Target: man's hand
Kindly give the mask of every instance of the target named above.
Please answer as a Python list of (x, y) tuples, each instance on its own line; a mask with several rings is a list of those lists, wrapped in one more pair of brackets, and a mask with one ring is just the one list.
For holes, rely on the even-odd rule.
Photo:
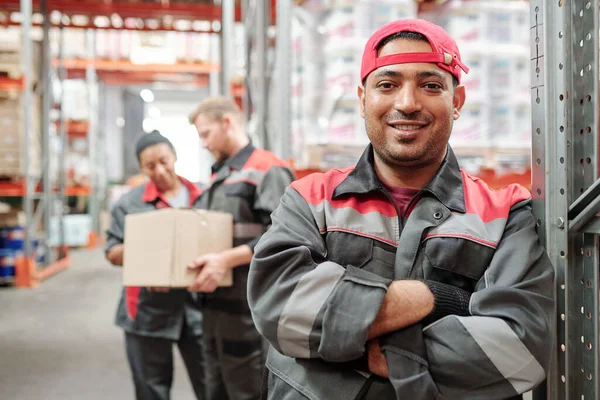
[(193, 284), (188, 289), (189, 291), (193, 291), (209, 293), (214, 292), (222, 278), (229, 268), (226, 257), (220, 253), (211, 253), (197, 258), (187, 267), (191, 269), (199, 270), (197, 277)]
[(367, 343), (368, 363), (369, 371), (374, 374), (385, 378), (389, 377), (388, 373), (387, 362), (385, 357), (381, 350), (378, 339), (377, 338), (372, 340)]

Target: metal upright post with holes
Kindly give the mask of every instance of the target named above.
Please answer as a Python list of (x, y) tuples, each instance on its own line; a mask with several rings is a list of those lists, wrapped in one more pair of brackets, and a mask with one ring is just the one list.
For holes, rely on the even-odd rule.
[(252, 46), (252, 37), (251, 33), (253, 28), (253, 9), (250, 5), (250, 0), (241, 0), (241, 14), (244, 31), (244, 65), (245, 69), (244, 88), (242, 96), (242, 111), (244, 112), (245, 120), (249, 122), (251, 115), (252, 103), (249, 90), (251, 82), (250, 77), (251, 54), (250, 50)]
[[(98, 110), (98, 105), (97, 82), (96, 71), (93, 62), (89, 62), (86, 68), (86, 82), (88, 101), (88, 119), (89, 123), (87, 132), (88, 140), (89, 183), (90, 191), (88, 201), (88, 212), (91, 217), (92, 223), (91, 231), (97, 234), (99, 231), (99, 211), (100, 207), (99, 200), (99, 168), (101, 165), (98, 160), (100, 154), (98, 143), (98, 126), (97, 122)], [(86, 33), (87, 35), (87, 54), (88, 60), (94, 60), (95, 56), (95, 31), (89, 28)]]
[(25, 183), (25, 194), (23, 198), (24, 208), (26, 219), (25, 237), (24, 244), (25, 257), (31, 260), (33, 253), (32, 239), (36, 228), (35, 219), (35, 192), (37, 184), (37, 178), (31, 171), (32, 156), (30, 147), (31, 135), (31, 106), (33, 98), (32, 49), (31, 35), (30, 35), (32, 23), (32, 0), (21, 0), (22, 28), (22, 69), (24, 84), (22, 96), (23, 112), (22, 125), (23, 123), (23, 168)]
[(41, 59), (41, 69), (40, 73), (42, 93), (42, 112), (41, 116), (42, 150), (42, 175), (43, 197), (41, 206), (43, 207), (43, 224), (44, 234), (39, 246), (43, 247), (43, 254), (45, 254), (45, 263), (50, 264), (54, 262), (54, 253), (50, 251), (48, 244), (51, 222), (53, 201), (55, 196), (51, 179), (50, 157), (51, 153), (50, 142), (50, 109), (52, 99), (50, 81), (51, 62), (50, 37), (50, 13), (48, 9), (48, 0), (41, 0), (41, 9), (44, 20), (43, 23), (43, 33)]
[(268, 42), (267, 31), (270, 23), (269, 19), (270, 13), (270, 1), (266, 0), (254, 0), (255, 7), (254, 12), (255, 16), (254, 27), (254, 46), (255, 54), (254, 65), (252, 69), (254, 75), (250, 77), (255, 84), (253, 94), (252, 92), (256, 127), (255, 125), (255, 130), (256, 134), (259, 139), (261, 147), (268, 150), (273, 150), (267, 123), (269, 102), (269, 92), (268, 87), (270, 75), (270, 67), (268, 64)]
[(248, 0), (243, 2), (243, 16), (245, 33), (246, 67), (246, 94), (244, 100), (245, 114), (250, 126), (249, 132), (256, 141), (258, 146), (269, 150), (275, 150), (272, 138), (268, 135), (269, 129), (268, 123), (269, 115), (269, 85), (271, 77), (271, 65), (269, 65), (269, 50), (268, 29), (270, 25), (271, 2), (267, 0)]
[(228, 97), (231, 93), (230, 86), (232, 78), (233, 64), (233, 31), (235, 20), (235, 4), (234, 0), (221, 0), (221, 6), (222, 12), (221, 21), (220, 54), (221, 58), (220, 67), (220, 80), (221, 94)]
[(555, 355), (546, 386), (535, 391), (535, 399), (599, 399), (598, 338), (598, 230), (593, 219), (600, 208), (600, 186), (598, 180), (598, 0), (531, 0), (531, 23), (533, 146), (532, 187), (538, 230), (556, 270), (556, 293), (557, 299)]
[(276, 117), (275, 131), (277, 136), (274, 139), (274, 148), (279, 156), (285, 159), (291, 158), (292, 154), (292, 147), (291, 138), (292, 134), (291, 123), (291, 78), (292, 40), (291, 36), (292, 22), (292, 5), (290, 0), (278, 0), (276, 4), (276, 66), (273, 73), (275, 80), (275, 84), (273, 85), (276, 111)]
[(59, 129), (58, 133), (60, 140), (60, 147), (62, 156), (58, 160), (58, 195), (60, 207), (58, 217), (58, 241), (60, 252), (59, 257), (64, 256), (65, 244), (65, 226), (64, 217), (66, 205), (66, 159), (65, 155), (68, 148), (68, 142), (66, 126), (66, 115), (64, 111), (64, 82), (66, 79), (66, 69), (63, 64), (65, 34), (62, 22), (59, 29), (58, 60), (59, 60), (58, 73), (58, 79), (61, 88), (60, 93), (60, 98), (58, 102), (59, 106)]

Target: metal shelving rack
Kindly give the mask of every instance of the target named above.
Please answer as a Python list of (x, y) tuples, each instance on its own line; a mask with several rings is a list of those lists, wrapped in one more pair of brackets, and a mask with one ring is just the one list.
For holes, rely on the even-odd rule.
[[(34, 86), (32, 59), (32, 42), (31, 38), (32, 20), (32, 0), (21, 0), (22, 32), (23, 115), (22, 123), (24, 135), (23, 144), (24, 166), (23, 172), (25, 184), (22, 200), (26, 221), (24, 243), (24, 257), (17, 265), (17, 286), (34, 287), (42, 279), (58, 271), (68, 267), (70, 261), (60, 245), (56, 254), (48, 243), (50, 235), (50, 222), (54, 203), (62, 192), (56, 193), (53, 189), (50, 173), (50, 134), (49, 130), (50, 120), (49, 116), (51, 99), (50, 86), (50, 65), (49, 36), (50, 24), (47, 0), (42, 0), (40, 6), (44, 21), (42, 26), (43, 30), (42, 52), (40, 82), (42, 106), (41, 131), (41, 177), (35, 176), (30, 170), (34, 155), (29, 150), (30, 139), (32, 134), (31, 117)], [(45, 256), (44, 268), (37, 270), (36, 259), (33, 246), (33, 239), (41, 222), (43, 230), (39, 245)], [(37, 190), (41, 184), (42, 192)]]
[[(92, 218), (92, 235), (99, 236), (99, 216), (101, 205), (105, 196), (105, 185), (100, 182), (100, 171), (105, 169), (104, 162), (104, 143), (103, 139), (104, 135), (100, 135), (98, 124), (99, 107), (98, 109), (99, 98), (98, 79), (96, 74), (96, 70), (93, 63), (88, 63), (85, 74), (87, 90), (87, 98), (89, 114), (88, 119), (88, 157), (90, 164), (90, 193), (88, 205), (88, 212)], [(89, 28), (86, 33), (87, 60), (94, 60), (96, 52), (95, 49), (95, 31)]]
[(555, 354), (553, 368), (546, 385), (535, 392), (535, 399), (596, 399), (600, 397), (599, 382), (598, 332), (599, 312), (598, 236), (600, 225), (597, 213), (600, 209), (600, 182), (598, 178), (598, 91), (599, 67), (598, 56), (599, 0), (544, 1), (531, 0), (531, 31), (533, 142), (532, 189), (539, 232), (556, 270), (556, 284), (557, 304)]
[[(34, 203), (36, 199), (35, 189), (39, 180), (30, 173), (31, 160), (28, 146), (30, 142), (31, 129), (30, 125), (31, 117), (31, 110), (30, 105), (33, 99), (32, 76), (32, 46), (30, 38), (31, 24), (31, 0), (21, 0), (21, 8), (23, 16), (22, 25), (22, 63), (23, 83), (24, 87), (22, 92), (23, 102), (23, 130), (24, 134), (23, 147), (24, 166), (23, 171), (25, 182), (25, 194), (23, 198), (23, 207), (25, 214), (26, 221), (24, 241), (24, 249), (26, 261), (25, 267), (21, 266), (21, 271), (26, 270), (29, 274), (32, 269), (31, 263), (36, 264), (33, 260), (33, 254), (32, 237), (38, 224), (36, 216), (42, 216), (34, 211)], [(45, 203), (43, 208), (39, 208), (38, 210), (45, 208)], [(42, 141), (45, 143), (45, 136)], [(42, 168), (46, 164), (42, 163)]]
[[(247, 119), (252, 127), (254, 138), (259, 146), (274, 152), (284, 159), (288, 159), (292, 156), (291, 141), (291, 105), (290, 101), (291, 85), (291, 72), (289, 66), (291, 58), (291, 28), (292, 20), (291, 11), (292, 5), (290, 0), (243, 0), (241, 9), (245, 33), (246, 70), (245, 91), (242, 102)], [(273, 23), (276, 32), (274, 49), (270, 47), (268, 32)]]
[[(41, 80), (42, 106), (42, 146), (41, 163), (43, 173), (41, 177), (34, 176), (29, 169), (33, 155), (25, 151), (24, 186), (14, 185), (2, 190), (12, 196), (21, 197), (26, 217), (25, 264), (18, 268), (21, 279), (17, 278), (17, 286), (34, 287), (42, 279), (69, 266), (70, 261), (65, 246), (65, 236), (64, 213), (67, 194), (89, 195), (89, 213), (92, 217), (92, 234), (99, 234), (99, 211), (104, 201), (104, 187), (98, 172), (104, 162), (104, 137), (98, 128), (97, 111), (99, 103), (99, 79), (105, 79), (112, 84), (126, 83), (133, 79), (132, 83), (150, 82), (157, 76), (164, 78), (167, 74), (188, 73), (190, 85), (207, 85), (208, 74), (217, 70), (216, 64), (182, 63), (172, 66), (151, 65), (147, 66), (137, 66), (123, 61), (95, 60), (95, 29), (119, 29), (165, 31), (179, 30), (169, 21), (176, 19), (221, 21), (220, 38), (232, 31), (233, 24), (240, 19), (240, 8), (236, 6), (234, 0), (223, 0), (221, 5), (211, 4), (180, 4), (156, 3), (133, 4), (100, 0), (95, 1), (77, 2), (58, 0), (7, 0), (0, 5), (0, 10), (4, 13), (20, 12), (21, 18), (18, 23), (10, 19), (2, 21), (3, 26), (17, 25), (21, 27), (23, 40), (22, 83), (24, 143), (28, 143), (31, 132), (31, 101), (33, 94), (32, 47), (30, 37), (33, 27), (41, 25), (33, 22), (33, 12), (40, 12), (44, 18), (42, 25), (43, 32)], [(66, 119), (63, 110), (64, 94), (58, 101), (59, 105), (58, 138), (60, 142), (60, 150), (57, 182), (54, 186), (49, 172), (50, 158), (50, 145), (51, 71), (54, 67), (57, 71), (57, 79), (61, 85), (65, 80), (74, 78), (85, 79), (88, 90), (89, 119), (83, 128), (88, 141), (88, 154), (90, 162), (90, 188), (85, 190), (70, 190), (66, 186), (66, 169), (64, 153), (71, 133), (71, 122)], [(81, 60), (63, 58), (64, 32), (65, 27), (87, 29), (87, 59)], [(97, 25), (96, 16), (112, 16), (116, 14), (123, 19), (136, 18), (154, 22), (141, 26), (114, 25), (114, 19), (110, 26)], [(32, 240), (42, 221), (43, 231), (41, 243), (46, 255), (46, 264), (37, 269), (34, 258)], [(53, 28), (60, 29), (59, 58), (52, 60), (50, 54), (49, 31)], [(58, 239), (60, 244), (55, 252), (48, 245), (52, 217), (58, 219)], [(221, 40), (223, 63), (229, 66), (232, 62), (231, 47), (227, 41)], [(223, 73), (219, 93), (228, 94), (230, 74)], [(74, 25), (68, 17), (79, 15), (90, 17), (87, 25)], [(60, 24), (50, 18), (52, 11), (61, 12)]]
[(291, 94), (292, 89), (291, 74), (291, 69), (288, 64), (292, 58), (292, 39), (291, 35), (292, 19), (292, 7), (291, 0), (278, 0), (276, 3), (276, 38), (274, 79), (277, 84), (274, 99), (275, 106), (274, 113), (277, 117), (273, 125), (274, 130), (277, 134), (273, 149), (278, 155), (287, 160), (292, 157)]

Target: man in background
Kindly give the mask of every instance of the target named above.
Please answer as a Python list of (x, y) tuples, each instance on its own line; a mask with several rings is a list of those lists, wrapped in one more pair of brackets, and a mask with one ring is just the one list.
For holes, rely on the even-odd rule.
[[(270, 224), (270, 215), (277, 206), (285, 188), (293, 181), (293, 174), (287, 163), (268, 151), (254, 148), (245, 132), (243, 113), (232, 99), (215, 97), (204, 100), (189, 117), (190, 123), (194, 124), (204, 147), (212, 153), (216, 161), (212, 169), (213, 173), (207, 188), (196, 203), (197, 208), (233, 214), (234, 248), (223, 252), (199, 257), (189, 266), (198, 270), (197, 280), (189, 289), (205, 293), (203, 305), (207, 371), (207, 400), (259, 400), (265, 358), (264, 343), (253, 323), (247, 300), (247, 281), (249, 266), (257, 241)], [(233, 287), (216, 287), (227, 270), (233, 270)]]
[[(136, 400), (168, 400), (173, 379), (173, 344), (177, 345), (187, 369), (197, 400), (204, 400), (204, 367), (202, 325), (202, 314), (196, 294), (183, 289), (171, 289), (124, 287), (118, 306), (115, 323), (125, 331), (125, 346), (135, 388)], [(112, 210), (110, 228), (107, 232), (106, 257), (115, 266), (123, 266), (125, 217), (130, 214), (150, 211), (167, 207), (179, 208), (192, 206), (198, 198), (201, 192), (197, 186), (175, 173), (174, 167), (177, 157), (172, 143), (158, 132), (154, 131), (141, 137), (136, 145), (136, 153), (141, 171), (149, 178), (146, 183), (133, 189), (121, 197)]]

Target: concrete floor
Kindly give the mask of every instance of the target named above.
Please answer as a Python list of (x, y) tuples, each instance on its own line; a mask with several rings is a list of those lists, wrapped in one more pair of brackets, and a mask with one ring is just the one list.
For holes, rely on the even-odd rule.
[[(78, 251), (72, 253), (72, 267), (43, 282), (39, 288), (29, 289), (0, 288), (0, 399), (15, 400), (78, 400), (133, 399), (133, 388), (123, 346), (122, 331), (113, 325), (113, 318), (120, 291), (120, 270), (108, 265), (101, 251)], [(172, 393), (172, 400), (191, 400), (195, 398), (179, 354), (175, 349), (176, 362), (174, 383)]]
[[(134, 399), (132, 385), (124, 351), (122, 333), (112, 322), (120, 291), (120, 270), (110, 266), (104, 259), (102, 251), (74, 251), (72, 255), (72, 267), (48, 279), (35, 289), (0, 288), (0, 400), (127, 400)], [(174, 349), (175, 361), (175, 374), (172, 396), (172, 400), (193, 400), (194, 396), (178, 351)], [(531, 400), (531, 395), (527, 394), (523, 400)]]

